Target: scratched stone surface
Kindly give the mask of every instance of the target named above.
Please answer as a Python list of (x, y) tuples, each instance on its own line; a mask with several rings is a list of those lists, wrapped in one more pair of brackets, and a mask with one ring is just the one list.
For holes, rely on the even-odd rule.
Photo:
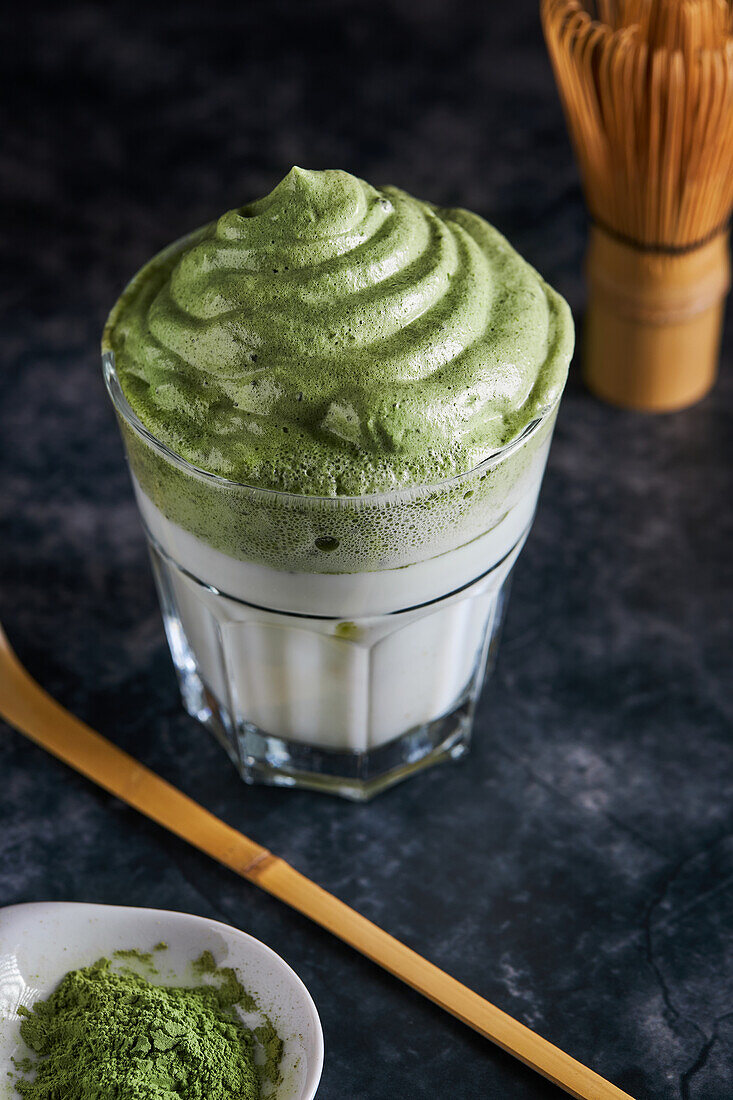
[[(244, 787), (214, 742), (181, 711), (120, 444), (100, 378), (97, 347), (104, 315), (128, 276), (159, 247), (223, 211), (265, 191), (291, 166), (340, 167), (442, 203), (466, 205), (491, 218), (566, 297), (582, 320), (585, 215), (533, 1), (475, 5), (440, 0), (355, 2), (140, 5), (115, 0), (105, 5), (18, 4), (0, 25), (4, 119), (0, 152), (2, 357), (0, 381), (0, 616), (23, 661), (61, 702), (217, 813), (639, 1099), (726, 1100), (733, 1095), (733, 602), (733, 332), (728, 325), (721, 381), (709, 399), (681, 414), (652, 418), (603, 407), (584, 391), (576, 364), (563, 402), (536, 523), (518, 564), (498, 667), (480, 703), (473, 754), (465, 761), (426, 772), (362, 808), (318, 795)], [(294, 966), (312, 991), (323, 1020), (328, 1055), (318, 1100), (455, 1097), (540, 1100), (558, 1091), (292, 912), (180, 843), (2, 727), (0, 735), (0, 905), (33, 900), (81, 900), (179, 909), (223, 919), (265, 940)]]

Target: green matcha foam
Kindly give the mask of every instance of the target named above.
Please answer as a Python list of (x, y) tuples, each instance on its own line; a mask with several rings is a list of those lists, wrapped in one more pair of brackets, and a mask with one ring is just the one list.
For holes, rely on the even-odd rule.
[(433, 483), (465, 473), (515, 437), (560, 397), (572, 349), (573, 325), (567, 305), (486, 221), (466, 211), (436, 208), (392, 187), (378, 189), (342, 171), (309, 172), (295, 167), (269, 196), (229, 213), (150, 262), (135, 278), (113, 310), (105, 332), (104, 349), (113, 352), (122, 392), (140, 421), (158, 439), (193, 465), (232, 481), (309, 496), (353, 496)]

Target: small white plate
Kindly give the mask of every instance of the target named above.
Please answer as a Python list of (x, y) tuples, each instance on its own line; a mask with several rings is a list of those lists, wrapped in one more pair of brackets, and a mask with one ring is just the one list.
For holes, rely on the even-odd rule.
[(134, 949), (145, 952), (163, 940), (169, 948), (154, 956), (159, 974), (153, 980), (160, 984), (195, 984), (190, 963), (210, 949), (218, 965), (234, 968), (247, 991), (251, 993), (264, 1013), (270, 1017), (285, 1045), (281, 1067), (283, 1082), (273, 1095), (279, 1100), (313, 1100), (323, 1069), (323, 1033), (315, 1005), (302, 981), (276, 953), (256, 939), (221, 922), (176, 912), (75, 903), (34, 903), (0, 909), (0, 1098), (18, 1100), (18, 1094), (6, 1073), (13, 1070), (12, 1057), (21, 1058), (29, 1054), (20, 1037), (17, 1007), (48, 997), (67, 971), (88, 965), (119, 950)]

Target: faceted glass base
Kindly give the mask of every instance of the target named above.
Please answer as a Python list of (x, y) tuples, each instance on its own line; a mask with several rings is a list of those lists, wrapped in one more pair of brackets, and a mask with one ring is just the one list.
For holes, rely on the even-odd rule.
[(350, 622), (285, 614), (232, 599), (181, 570), (151, 542), (151, 553), (165, 626), (185, 709), (215, 735), (246, 782), (320, 790), (361, 802), (425, 767), (462, 756), (469, 748), (474, 709), (487, 670), (493, 665), (508, 588), (513, 556), (464, 589), (422, 607)]
[(467, 752), (470, 744), (474, 697), (470, 692), (450, 713), (410, 731), (385, 745), (367, 752), (339, 752), (269, 735), (246, 721), (231, 735), (232, 725), (230, 714), (207, 692), (204, 716), (200, 710), (195, 716), (211, 730), (225, 749), (245, 782), (308, 789), (339, 795), (354, 801), (367, 801), (375, 795), (420, 770), (445, 760), (456, 760)]

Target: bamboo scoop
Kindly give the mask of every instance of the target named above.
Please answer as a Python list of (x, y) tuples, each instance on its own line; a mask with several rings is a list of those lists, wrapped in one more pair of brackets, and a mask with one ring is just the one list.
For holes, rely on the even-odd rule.
[(32, 679), (18, 660), (0, 626), (0, 716), (44, 749), (151, 819), (313, 920), (534, 1070), (579, 1100), (633, 1100), (625, 1093), (463, 985), (299, 873), (286, 862), (231, 827), (87, 726), (62, 707)]

